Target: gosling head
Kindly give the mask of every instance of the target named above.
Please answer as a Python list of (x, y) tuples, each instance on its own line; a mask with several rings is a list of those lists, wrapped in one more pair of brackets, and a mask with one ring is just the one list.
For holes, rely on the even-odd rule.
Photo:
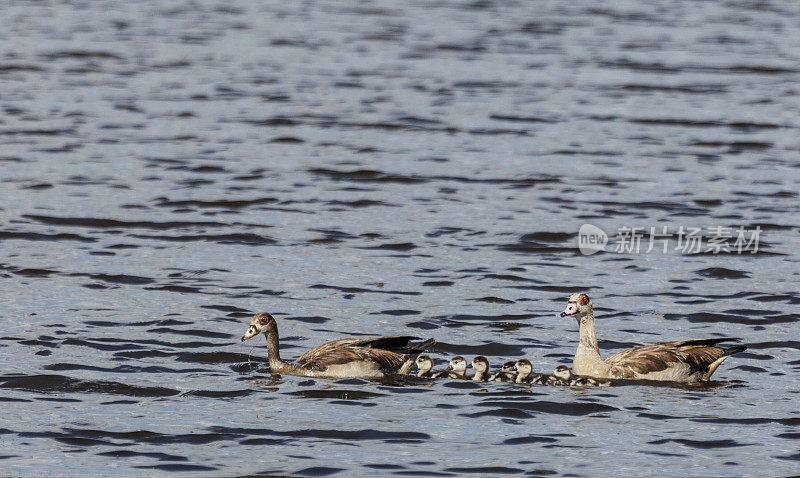
[(511, 372), (515, 371), (516, 362), (514, 361), (507, 361), (502, 365), (501, 370), (503, 372)]
[(244, 341), (253, 337), (261, 333), (268, 333), (276, 328), (276, 323), (274, 317), (268, 313), (261, 313), (254, 315), (246, 332), (242, 337), (240, 341)]
[(555, 368), (553, 375), (557, 378), (563, 380), (570, 380), (572, 375), (571, 371), (566, 365), (560, 365)]
[(588, 296), (584, 293), (574, 293), (570, 296), (566, 309), (560, 314), (561, 317), (574, 316), (579, 323), (582, 318), (592, 313), (592, 303)]
[(467, 362), (462, 356), (456, 356), (450, 359), (449, 369), (460, 375), (465, 374), (467, 366)]
[(479, 373), (483, 373), (487, 372), (489, 368), (489, 364), (488, 359), (484, 356), (478, 356), (473, 359), (471, 364), (472, 368), (476, 370)]
[(426, 355), (421, 355), (417, 357), (415, 363), (416, 367), (422, 372), (427, 372), (431, 370), (433, 366), (433, 361), (430, 356)]
[(515, 368), (521, 378), (526, 377), (531, 374), (532, 370), (532, 365), (530, 361), (526, 359), (520, 359), (515, 364)]

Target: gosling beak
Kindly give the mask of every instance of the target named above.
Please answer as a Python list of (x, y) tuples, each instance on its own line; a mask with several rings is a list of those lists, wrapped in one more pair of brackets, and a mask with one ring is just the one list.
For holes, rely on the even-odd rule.
[(259, 334), (259, 330), (254, 326), (253, 325), (249, 326), (246, 332), (242, 337), (241, 340), (242, 342), (254, 336)]
[(565, 312), (561, 312), (560, 314), (560, 318), (561, 316), (562, 318), (573, 314), (569, 314)]

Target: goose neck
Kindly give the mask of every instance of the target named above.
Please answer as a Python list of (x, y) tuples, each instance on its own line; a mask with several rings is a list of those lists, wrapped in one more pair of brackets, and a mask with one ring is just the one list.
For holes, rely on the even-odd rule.
[(267, 349), (270, 368), (274, 370), (281, 368), (287, 364), (280, 358), (279, 341), (279, 336), (277, 326), (269, 328), (266, 333)]
[(582, 346), (592, 350), (599, 355), (599, 349), (596, 336), (595, 321), (592, 313), (591, 312), (580, 319), (579, 325), (580, 337), (580, 346)]

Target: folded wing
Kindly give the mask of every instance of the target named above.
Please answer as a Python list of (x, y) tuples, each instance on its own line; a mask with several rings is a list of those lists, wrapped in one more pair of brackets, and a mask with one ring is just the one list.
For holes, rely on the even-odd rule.
[(633, 379), (638, 378), (650, 378), (657, 376), (661, 379), (675, 379), (686, 376), (709, 377), (726, 356), (746, 349), (743, 345), (726, 348), (716, 346), (716, 344), (727, 341), (739, 341), (736, 339), (724, 338), (716, 339), (692, 340), (668, 342), (636, 347), (618, 353), (607, 358), (605, 362), (611, 365), (610, 375), (615, 378)]
[(317, 371), (326, 371), (328, 366), (363, 361), (376, 363), (382, 368), (396, 368), (402, 366), (408, 359), (408, 354), (418, 354), (434, 343), (433, 339), (417, 343), (410, 342), (418, 338), (410, 336), (383, 336), (385, 337), (354, 339), (341, 339), (326, 343), (310, 350), (297, 359), (296, 363), (302, 367)]

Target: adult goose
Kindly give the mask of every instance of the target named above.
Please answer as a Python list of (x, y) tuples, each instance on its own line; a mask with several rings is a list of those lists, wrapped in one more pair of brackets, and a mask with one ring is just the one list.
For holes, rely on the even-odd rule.
[(263, 332), (266, 338), (271, 373), (312, 377), (341, 378), (381, 378), (396, 374), (408, 373), (417, 356), (435, 343), (434, 338), (421, 342), (411, 342), (417, 337), (403, 336), (387, 336), (374, 338), (349, 338), (332, 341), (311, 349), (292, 363), (283, 361), (280, 356), (277, 324), (273, 316), (267, 313), (259, 313), (254, 316), (241, 340), (245, 341)]
[(708, 380), (721, 363), (729, 356), (745, 350), (746, 346), (739, 345), (726, 348), (716, 346), (717, 343), (740, 340), (731, 338), (703, 339), (667, 342), (641, 346), (628, 349), (603, 359), (600, 354), (595, 332), (595, 326), (591, 299), (584, 293), (575, 293), (570, 296), (566, 309), (561, 313), (561, 317), (574, 316), (579, 325), (580, 341), (573, 362), (572, 372), (579, 375), (603, 378), (638, 379), (689, 382)]

